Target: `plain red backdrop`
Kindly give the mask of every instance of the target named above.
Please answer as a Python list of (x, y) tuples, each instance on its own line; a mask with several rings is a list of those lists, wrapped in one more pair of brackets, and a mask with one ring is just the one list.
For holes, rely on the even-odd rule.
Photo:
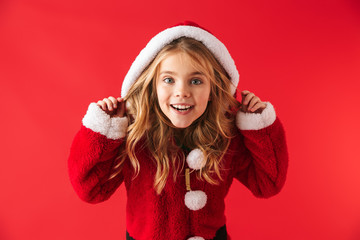
[(125, 239), (125, 191), (123, 186), (106, 202), (95, 205), (84, 203), (77, 197), (70, 184), (67, 172), (67, 161), (70, 145), (89, 103), (111, 95), (118, 96), (123, 78), (135, 57), (153, 35), (167, 27), (186, 20), (198, 22), (217, 36), (228, 48), (241, 72), (239, 90), (249, 89), (265, 100), (272, 102), (285, 127), (290, 155), (288, 178), (282, 193), (270, 199), (257, 199), (238, 182), (234, 182), (226, 201), (229, 232), (234, 239), (251, 240), (318, 240), (360, 240), (360, 172), (359, 129), (360, 51), (360, 5), (356, 0), (298, 1), (237, 0), (227, 1), (131, 1), (109, 0), (100, 1), (70, 0), (59, 1), (39, 0), (2, 0), (0, 4), (0, 101), (1, 107), (0, 240), (47, 239)]

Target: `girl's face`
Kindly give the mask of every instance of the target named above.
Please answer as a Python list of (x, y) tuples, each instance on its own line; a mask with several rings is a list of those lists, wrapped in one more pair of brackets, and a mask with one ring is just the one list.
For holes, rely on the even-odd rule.
[(205, 112), (209, 100), (210, 92), (210, 80), (205, 75), (193, 67), (191, 58), (184, 53), (173, 53), (168, 56), (160, 63), (159, 70), (159, 74), (156, 81), (156, 85), (158, 102), (163, 113), (164, 113), (176, 128), (185, 128), (189, 126)]

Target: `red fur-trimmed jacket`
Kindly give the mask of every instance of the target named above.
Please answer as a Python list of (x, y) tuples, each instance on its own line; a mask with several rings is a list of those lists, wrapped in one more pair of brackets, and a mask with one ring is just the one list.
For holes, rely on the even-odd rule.
[(288, 156), (283, 127), (276, 115), (273, 107), (269, 102), (262, 114), (238, 112), (236, 124), (239, 130), (232, 140), (223, 160), (223, 169), (221, 173), (224, 180), (220, 185), (213, 185), (197, 179), (195, 174), (190, 174), (191, 189), (204, 191), (207, 196), (207, 203), (202, 209), (194, 211), (186, 207), (184, 203), (184, 197), (186, 190), (184, 172), (179, 173), (175, 183), (170, 173), (163, 191), (158, 196), (153, 187), (156, 168), (148, 149), (139, 147), (136, 154), (140, 164), (140, 174), (132, 180), (134, 171), (129, 161), (126, 159), (121, 173), (111, 180), (107, 180), (112, 172), (115, 158), (119, 155), (119, 146), (124, 143), (124, 139), (128, 123), (126, 118), (111, 118), (94, 103), (91, 103), (83, 120), (83, 124), (73, 141), (68, 162), (70, 180), (76, 192), (82, 200), (92, 203), (97, 203), (107, 200), (123, 182), (127, 191), (127, 203), (126, 212), (127, 230), (132, 237), (137, 240), (164, 239), (171, 240), (194, 239), (213, 239), (217, 230), (225, 224), (224, 199), (228, 192), (234, 178), (246, 186), (256, 197), (267, 198), (277, 194), (283, 187), (286, 177), (288, 162)]

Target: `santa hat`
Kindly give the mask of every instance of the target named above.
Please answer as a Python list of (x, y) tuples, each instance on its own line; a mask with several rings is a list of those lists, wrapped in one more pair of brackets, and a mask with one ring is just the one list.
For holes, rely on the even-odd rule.
[(205, 45), (224, 68), (230, 77), (232, 83), (231, 90), (232, 94), (235, 94), (239, 79), (239, 74), (234, 62), (229, 52), (223, 43), (208, 31), (193, 22), (188, 21), (166, 29), (154, 36), (136, 58), (125, 77), (122, 86), (121, 93), (121, 97), (125, 97), (132, 86), (140, 75), (156, 56), (162, 48), (178, 38), (185, 37), (192, 38), (201, 42)]

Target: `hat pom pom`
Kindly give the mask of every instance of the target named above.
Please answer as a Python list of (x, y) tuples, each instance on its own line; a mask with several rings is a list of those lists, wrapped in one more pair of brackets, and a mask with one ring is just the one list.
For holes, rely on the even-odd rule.
[(188, 191), (185, 195), (185, 204), (189, 209), (194, 211), (202, 209), (206, 204), (207, 200), (207, 196), (205, 193), (205, 192), (198, 190), (194, 191)]
[(199, 148), (192, 150), (188, 155), (186, 159), (188, 166), (192, 169), (198, 170), (202, 169), (205, 165), (206, 163), (205, 158), (203, 153)]

